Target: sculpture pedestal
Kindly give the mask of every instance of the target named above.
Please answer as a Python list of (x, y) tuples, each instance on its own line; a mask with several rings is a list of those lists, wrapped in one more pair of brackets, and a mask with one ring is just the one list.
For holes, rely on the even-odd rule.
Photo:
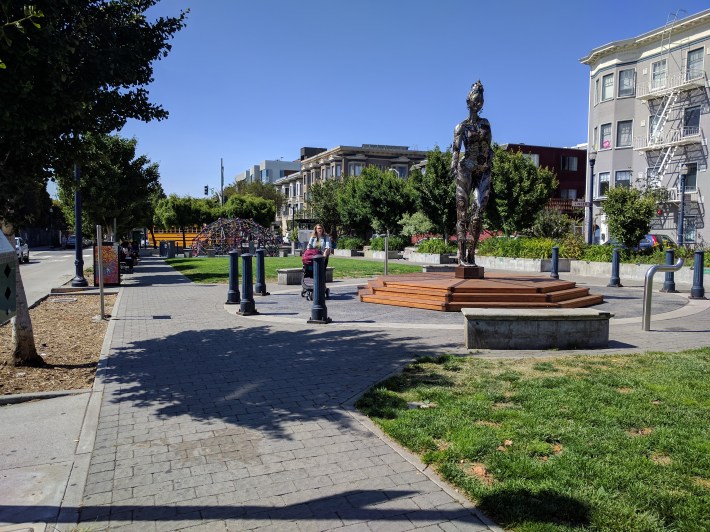
[(481, 266), (469, 266), (459, 265), (454, 270), (455, 274), (455, 278), (462, 279), (484, 279), (484, 268)]

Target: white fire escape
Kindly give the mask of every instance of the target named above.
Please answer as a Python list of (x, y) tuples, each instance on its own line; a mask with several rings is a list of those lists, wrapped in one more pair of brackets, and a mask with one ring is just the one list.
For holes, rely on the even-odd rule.
[[(687, 57), (687, 43), (673, 43), (673, 32), (676, 22), (676, 15), (671, 15), (662, 33), (660, 59), (652, 64), (648, 82), (637, 85), (636, 97), (649, 105), (648, 136), (634, 138), (634, 150), (646, 155), (648, 162), (648, 170), (642, 181), (646, 187), (657, 188), (662, 186), (663, 178), (669, 170), (676, 172), (681, 163), (675, 159), (678, 148), (705, 142), (699, 124), (689, 123), (683, 108), (684, 96), (693, 89), (706, 87), (706, 78), (703, 68), (696, 69), (684, 64), (677, 64), (677, 54), (672, 54), (672, 47), (679, 51), (684, 63)], [(675, 67), (670, 73), (671, 63)]]

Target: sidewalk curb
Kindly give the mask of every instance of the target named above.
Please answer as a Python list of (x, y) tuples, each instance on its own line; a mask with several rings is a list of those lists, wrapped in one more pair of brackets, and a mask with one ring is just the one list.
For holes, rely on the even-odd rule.
[(94, 382), (87, 405), (75, 453), (75, 457), (66, 488), (58, 513), (56, 523), (47, 525), (46, 532), (73, 530), (78, 523), (80, 507), (82, 501), (97, 431), (104, 389), (103, 377), (110, 353), (116, 321), (115, 316), (120, 303), (124, 288), (120, 287), (112, 312), (113, 317), (109, 321), (105, 334), (96, 371)]
[[(400, 445), (385, 433), (372, 421), (366, 416), (358, 411), (354, 404), (372, 387), (360, 392), (340, 405), (352, 419), (374, 435), (417, 469), (417, 471), (425, 476), (470, 512), (492, 531), (497, 532), (504, 532), (506, 531), (487, 516), (469, 499), (462, 493), (439, 477), (438, 473), (422, 462), (418, 456)], [(389, 378), (400, 374), (405, 366), (398, 368), (382, 378), (377, 382), (381, 382)]]

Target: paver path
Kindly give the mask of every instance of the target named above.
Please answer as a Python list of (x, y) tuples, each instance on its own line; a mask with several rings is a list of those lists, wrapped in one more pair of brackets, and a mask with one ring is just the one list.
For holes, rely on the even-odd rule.
[[(322, 326), (309, 329), (237, 317), (225, 311), (226, 286), (195, 286), (156, 258), (142, 261), (132, 279), (136, 286), (125, 286), (116, 310), (111, 351), (101, 377), (104, 389), (97, 433), (83, 499), (80, 524), (94, 530), (180, 530), (184, 529), (225, 530), (487, 530), (484, 517), (449, 493), (368, 428), (347, 406), (352, 398), (425, 350), (416, 334)], [(275, 294), (267, 304), (279, 304)]]

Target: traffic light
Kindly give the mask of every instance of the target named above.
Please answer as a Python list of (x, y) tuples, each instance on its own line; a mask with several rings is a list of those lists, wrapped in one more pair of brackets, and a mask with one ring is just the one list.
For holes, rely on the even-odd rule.
[(204, 195), (208, 196), (207, 195), (209, 194), (208, 189), (208, 185), (205, 185), (204, 188)]

